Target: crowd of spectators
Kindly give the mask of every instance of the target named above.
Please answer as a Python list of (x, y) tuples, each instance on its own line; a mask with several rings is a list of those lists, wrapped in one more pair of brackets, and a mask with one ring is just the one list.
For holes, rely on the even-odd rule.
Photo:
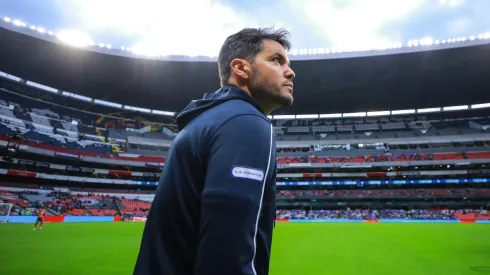
[(448, 195), (463, 195), (490, 194), (490, 189), (462, 188), (460, 189), (417, 189), (395, 190), (341, 190), (337, 191), (333, 190), (305, 191), (290, 191), (284, 190), (277, 193), (278, 197), (301, 196), (306, 196), (337, 197), (353, 196), (362, 198), (372, 196), (384, 196), (388, 197), (397, 196), (408, 196), (412, 197), (425, 196)]
[[(36, 210), (42, 207), (46, 208), (48, 215), (103, 215), (108, 213), (104, 210), (114, 210), (113, 213), (119, 212), (125, 220), (130, 220), (134, 217), (140, 217), (145, 218), (148, 213), (151, 203), (144, 201), (128, 199), (116, 196), (89, 194), (84, 195), (67, 193), (56, 191), (45, 193), (34, 191), (15, 192), (3, 191), (4, 196), (16, 196), (16, 200), (2, 200), (2, 202), (12, 202), (16, 206), (9, 215), (36, 215)], [(399, 219), (422, 220), (453, 220), (458, 219), (457, 214), (477, 213), (484, 216), (488, 215), (485, 210), (463, 209), (454, 210), (414, 209), (410, 210), (396, 209), (388, 209), (374, 210), (345, 208), (334, 210), (277, 210), (276, 215), (278, 219), (352, 219), (356, 220), (377, 219)], [(317, 191), (279, 191), (277, 196), (327, 196), (331, 197), (354, 196), (384, 196), (403, 195), (410, 196), (444, 194), (453, 195), (490, 194), (490, 189), (465, 188), (467, 189), (435, 189), (391, 190), (351, 190), (331, 191), (327, 190)], [(45, 198), (38, 202), (33, 199)]]
[(283, 164), (296, 163), (348, 163), (352, 162), (361, 163), (386, 162), (401, 161), (441, 160), (460, 159), (469, 159), (468, 154), (464, 152), (460, 153), (440, 153), (434, 154), (430, 153), (426, 154), (415, 153), (409, 154), (397, 154), (387, 153), (375, 155), (355, 156), (315, 156), (311, 153), (301, 157), (283, 157), (278, 159), (278, 162)]
[(424, 220), (454, 220), (458, 219), (457, 214), (476, 213), (483, 215), (487, 215), (485, 210), (462, 209), (454, 210), (441, 210), (419, 209), (408, 210), (398, 209), (366, 210), (368, 209), (348, 209), (332, 210), (277, 210), (276, 215), (278, 219), (342, 219), (363, 220), (386, 219)]
[(4, 199), (0, 198), (0, 202), (9, 203), (14, 204), (14, 208), (11, 210), (10, 215), (23, 215), (32, 216), (36, 215), (38, 210), (43, 207), (47, 210), (46, 215), (69, 215), (82, 216), (105, 215), (111, 215), (120, 214), (126, 219), (131, 219), (134, 217), (146, 217), (151, 205), (150, 202), (133, 199), (128, 199), (113, 195), (100, 195), (89, 193), (84, 195), (78, 194), (71, 194), (62, 192), (54, 191), (47, 193), (43, 193), (36, 191), (30, 191), (12, 192), (4, 191), (4, 195), (8, 194), (10, 199)]

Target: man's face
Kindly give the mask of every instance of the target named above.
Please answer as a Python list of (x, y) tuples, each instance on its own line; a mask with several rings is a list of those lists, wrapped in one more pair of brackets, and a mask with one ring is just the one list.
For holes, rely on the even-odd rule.
[(262, 105), (268, 109), (273, 110), (278, 108), (290, 106), (293, 102), (293, 86), (292, 79), (296, 76), (291, 68), (284, 47), (276, 41), (268, 40), (264, 40), (262, 46), (262, 50), (258, 53), (252, 66), (253, 71), (250, 77), (250, 89), (253, 97)]

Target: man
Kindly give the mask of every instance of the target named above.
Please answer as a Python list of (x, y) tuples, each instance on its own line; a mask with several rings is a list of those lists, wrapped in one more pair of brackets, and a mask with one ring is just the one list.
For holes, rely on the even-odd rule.
[(177, 120), (180, 132), (173, 141), (145, 227), (134, 274), (197, 275), (215, 275), (268, 274), (275, 212), (276, 172), (275, 142), (271, 122), (266, 116), (277, 108), (290, 106), (293, 101), (293, 79), (295, 75), (290, 66), (286, 51), (291, 47), (287, 37), (289, 33), (283, 30), (274, 31), (269, 29), (245, 29), (227, 38), (220, 51), (218, 59), (218, 69), (222, 87), (214, 93), (204, 95), (202, 99), (193, 101), (178, 115)]
[(33, 230), (36, 230), (36, 228), (39, 222), (40, 224), (39, 230), (42, 230), (44, 215), (45, 217), (45, 211), (44, 207), (40, 207), (42, 208), (38, 211), (38, 214), (36, 222), (35, 222)]

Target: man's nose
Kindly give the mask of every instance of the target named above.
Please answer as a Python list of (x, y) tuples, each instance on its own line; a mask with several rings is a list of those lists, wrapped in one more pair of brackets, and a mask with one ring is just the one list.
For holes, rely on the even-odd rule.
[(289, 67), (288, 67), (285, 72), (285, 77), (288, 79), (293, 79), (295, 76), (295, 72)]

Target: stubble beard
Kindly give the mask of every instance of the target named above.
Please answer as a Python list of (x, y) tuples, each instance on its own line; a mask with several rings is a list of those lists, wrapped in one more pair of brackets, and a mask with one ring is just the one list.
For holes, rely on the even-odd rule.
[(265, 78), (261, 76), (258, 70), (254, 68), (251, 80), (252, 86), (251, 84), (250, 91), (253, 98), (261, 101), (266, 102), (272, 106), (276, 106), (275, 110), (276, 109), (292, 106), (294, 100), (292, 95), (284, 95), (281, 89), (285, 86), (278, 86), (278, 84), (269, 83)]

